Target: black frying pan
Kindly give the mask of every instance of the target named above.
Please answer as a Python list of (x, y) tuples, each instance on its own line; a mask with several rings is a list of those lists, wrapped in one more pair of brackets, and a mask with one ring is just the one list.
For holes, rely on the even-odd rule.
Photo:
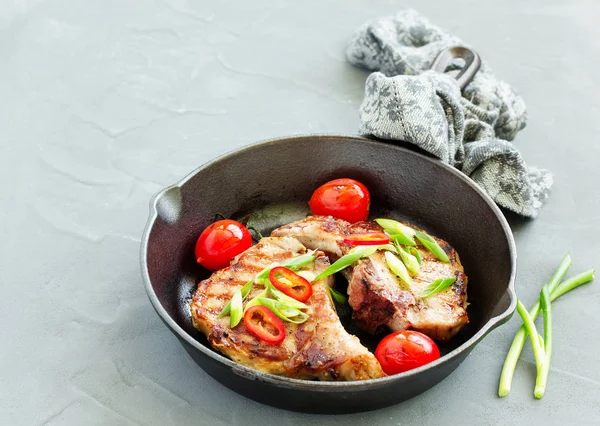
[[(414, 396), (435, 385), (453, 371), (467, 356), (476, 344), (493, 329), (509, 319), (517, 303), (514, 288), (516, 252), (510, 228), (497, 206), (465, 175), (437, 160), (403, 147), (352, 136), (302, 136), (274, 140), (250, 146), (221, 157), (201, 167), (175, 185), (160, 192), (152, 199), (150, 216), (142, 240), (141, 255), (142, 273), (149, 298), (161, 318), (196, 362), (218, 381), (245, 396), (264, 403), (291, 410), (326, 413), (348, 413), (384, 407)], [(198, 282), (210, 274), (195, 263), (193, 251), (196, 238), (218, 213), (236, 219), (253, 212), (254, 224), (266, 235), (274, 228), (305, 216), (309, 211), (307, 203), (313, 190), (326, 181), (340, 177), (357, 178), (370, 189), (372, 196), (371, 217), (402, 218), (449, 242), (459, 253), (469, 279), (468, 294), (470, 323), (450, 342), (440, 347), (443, 355), (439, 360), (409, 372), (383, 378), (351, 382), (322, 382), (291, 379), (260, 372), (235, 363), (210, 348), (205, 337), (192, 327), (188, 302)], [(370, 348), (376, 343), (360, 333), (359, 337)], [(353, 332), (352, 325), (343, 314), (344, 324)]]

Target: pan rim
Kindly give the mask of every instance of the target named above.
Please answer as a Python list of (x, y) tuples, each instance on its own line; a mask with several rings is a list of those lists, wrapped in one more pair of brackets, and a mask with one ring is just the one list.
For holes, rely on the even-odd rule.
[[(425, 371), (442, 367), (464, 351), (469, 351), (495, 328), (508, 321), (516, 309), (517, 299), (515, 289), (517, 254), (516, 246), (510, 226), (500, 209), (486, 193), (473, 181), (460, 171), (436, 158), (417, 152), (406, 147), (354, 135), (320, 133), (318, 134), (301, 134), (267, 139), (248, 144), (225, 153), (199, 166), (176, 183), (165, 188), (153, 196), (150, 201), (150, 213), (142, 235), (140, 257), (143, 280), (147, 295), (154, 309), (172, 332), (205, 355), (231, 368), (234, 373), (252, 380), (258, 380), (282, 387), (307, 389), (313, 391), (357, 391), (377, 388), (391, 382), (418, 375)], [(486, 202), (499, 222), (504, 232), (509, 251), (510, 261), (510, 273), (508, 285), (505, 292), (510, 300), (509, 306), (502, 312), (491, 318), (471, 337), (455, 349), (427, 365), (395, 375), (365, 380), (341, 382), (318, 381), (290, 378), (259, 371), (237, 363), (205, 346), (185, 331), (167, 312), (154, 292), (148, 271), (147, 258), (149, 237), (155, 222), (158, 217), (156, 203), (164, 192), (173, 188), (181, 187), (201, 171), (229, 158), (265, 146), (308, 138), (355, 140), (374, 145), (384, 145), (390, 149), (399, 150), (410, 155), (414, 155), (445, 169), (463, 181)]]

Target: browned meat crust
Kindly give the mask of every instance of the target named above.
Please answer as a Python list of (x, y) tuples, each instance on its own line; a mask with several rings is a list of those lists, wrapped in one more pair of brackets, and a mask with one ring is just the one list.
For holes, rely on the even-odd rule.
[[(208, 279), (200, 283), (190, 305), (194, 326), (206, 335), (211, 345), (235, 361), (258, 370), (274, 374), (303, 379), (340, 380), (359, 380), (385, 376), (374, 356), (353, 336), (347, 333), (341, 324), (328, 293), (327, 286), (332, 285), (332, 277), (313, 283), (313, 294), (307, 303), (309, 319), (301, 325), (285, 322), (287, 336), (280, 345), (268, 344), (250, 334), (242, 322), (232, 330), (229, 326), (229, 317), (218, 319), (218, 314), (236, 291), (265, 267), (306, 252), (306, 248), (295, 238), (278, 238), (264, 238), (256, 245), (240, 255), (232, 266), (216, 272)], [(315, 263), (303, 269), (317, 274), (328, 266), (329, 262), (322, 252)], [(263, 288), (255, 285), (248, 298), (254, 297)]]
[[(421, 245), (417, 246), (423, 262), (419, 276), (413, 278), (413, 285), (409, 288), (403, 287), (401, 283), (388, 269), (383, 256), (380, 252), (360, 261), (352, 268), (345, 269), (344, 274), (349, 281), (348, 291), (349, 303), (353, 310), (353, 317), (358, 327), (373, 334), (386, 328), (395, 331), (406, 329), (418, 330), (437, 340), (450, 340), (468, 321), (467, 308), (467, 278), (457, 252), (444, 240), (434, 237), (448, 255), (450, 263), (441, 262)], [(330, 217), (312, 216), (302, 220), (286, 225), (273, 231), (273, 235), (286, 236), (293, 236), (304, 242), (308, 248), (319, 248), (337, 258), (351, 248), (342, 242), (347, 234), (382, 230), (376, 222), (361, 222), (352, 224)], [(427, 298), (420, 298), (420, 293), (435, 279), (456, 276), (456, 282), (449, 288)]]

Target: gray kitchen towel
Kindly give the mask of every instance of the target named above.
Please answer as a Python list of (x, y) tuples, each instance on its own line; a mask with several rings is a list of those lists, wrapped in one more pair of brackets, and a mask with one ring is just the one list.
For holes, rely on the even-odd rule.
[(368, 22), (357, 30), (350, 42), (346, 54), (352, 64), (374, 71), (366, 80), (365, 97), (360, 108), (360, 133), (392, 141), (397, 140), (412, 143), (462, 171), (478, 184), (500, 206), (526, 217), (535, 217), (547, 198), (553, 182), (553, 176), (546, 170), (527, 166), (520, 153), (510, 141), (526, 125), (526, 111), (524, 102), (508, 84), (495, 78), (485, 61), (471, 83), (462, 92), (451, 75), (429, 71), (434, 60), (441, 51), (450, 46), (466, 46), (461, 40), (446, 33), (413, 10), (405, 10), (392, 17), (387, 17)]

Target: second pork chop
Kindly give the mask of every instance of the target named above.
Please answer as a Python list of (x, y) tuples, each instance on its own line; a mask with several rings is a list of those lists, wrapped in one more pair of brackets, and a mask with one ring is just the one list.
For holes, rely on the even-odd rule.
[[(420, 331), (437, 340), (449, 340), (468, 322), (467, 307), (467, 278), (457, 252), (446, 241), (433, 237), (448, 255), (450, 262), (446, 263), (440, 261), (420, 244), (416, 245), (422, 259), (421, 272), (417, 277), (413, 277), (413, 284), (408, 288), (402, 285), (399, 280), (388, 268), (382, 252), (378, 252), (367, 258), (359, 260), (354, 266), (344, 270), (344, 274), (349, 282), (348, 289), (349, 303), (353, 310), (353, 317), (358, 327), (370, 333), (375, 334), (386, 328), (395, 331), (410, 329)], [(305, 219), (280, 227), (272, 232), (273, 236), (295, 236), (309, 248), (323, 250), (335, 260), (353, 247), (342, 242), (347, 235), (372, 231), (383, 231), (375, 222), (361, 222), (354, 224), (330, 217), (320, 216), (310, 216)], [(455, 277), (456, 281), (452, 286), (427, 298), (421, 298), (420, 293), (437, 278)]]

